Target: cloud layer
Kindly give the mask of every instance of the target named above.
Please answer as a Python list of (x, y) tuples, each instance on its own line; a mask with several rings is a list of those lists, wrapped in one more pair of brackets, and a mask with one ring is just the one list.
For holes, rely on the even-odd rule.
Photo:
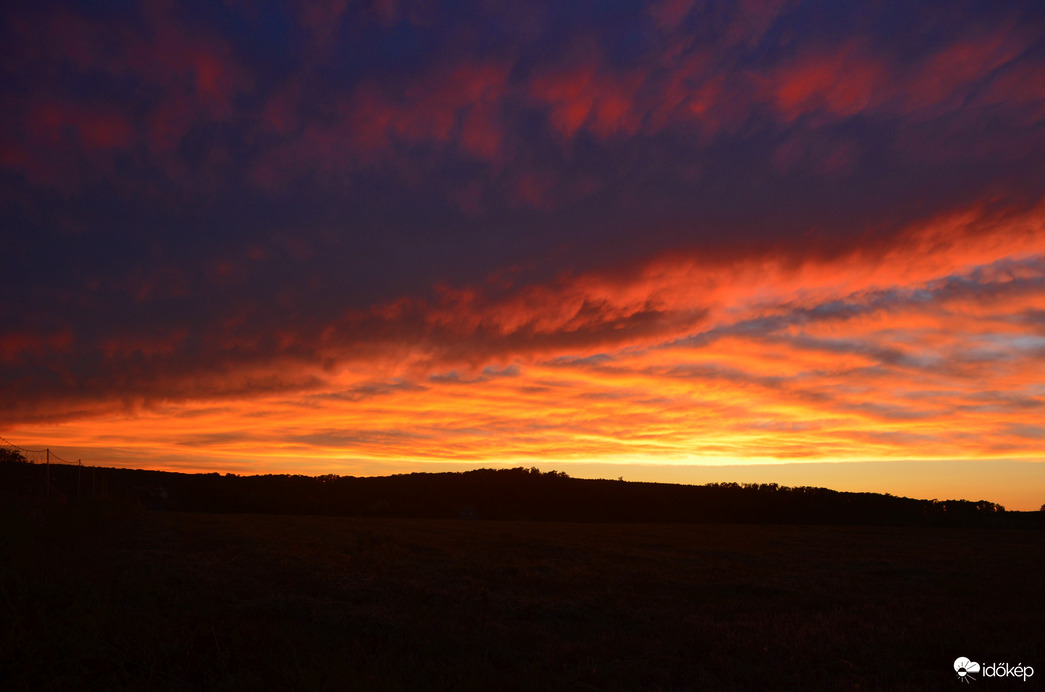
[(376, 462), (578, 460), (642, 463), (974, 459), (1044, 460), (1045, 311), (1045, 16), (1037, 3), (841, 6), (827, 16), (812, 4), (791, 2), (490, 3), (464, 8), (421, 1), (350, 3), (333, 0), (262, 8), (146, 1), (88, 9), (74, 3), (16, 3), (3, 10), (0, 164), (5, 270), (0, 277), (0, 407), (6, 435), (106, 450), (130, 448), (164, 462), (195, 449), (256, 459), (267, 469), (293, 456)]

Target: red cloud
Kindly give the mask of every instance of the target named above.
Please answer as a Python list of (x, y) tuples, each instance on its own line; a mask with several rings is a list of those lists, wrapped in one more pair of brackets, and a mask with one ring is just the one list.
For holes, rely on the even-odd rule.
[(124, 149), (130, 146), (133, 139), (133, 130), (126, 118), (115, 112), (100, 113), (96, 112), (81, 115), (77, 125), (80, 137), (86, 148), (99, 150), (112, 149)]
[(899, 97), (902, 110), (909, 111), (937, 107), (958, 107), (961, 103), (946, 104), (949, 99), (961, 99), (981, 80), (994, 70), (1012, 60), (1024, 50), (1029, 42), (1027, 38), (1016, 33), (1007, 27), (988, 34), (958, 40), (925, 59), (922, 64), (903, 85), (903, 92)]
[(133, 140), (133, 129), (128, 120), (120, 113), (112, 109), (88, 106), (74, 103), (50, 101), (32, 107), (26, 112), (24, 127), (34, 138), (36, 144), (48, 147), (60, 147), (67, 143), (70, 134), (83, 149), (90, 151), (128, 148)]
[(55, 98), (42, 98), (12, 107), (13, 113), (8, 115), (9, 129), (0, 136), (0, 165), (24, 173), (30, 182), (70, 188), (75, 186), (80, 176), (83, 163), (90, 164), (92, 176), (108, 170), (112, 162), (111, 153), (130, 149), (134, 144), (136, 137), (133, 124), (117, 109), (104, 105), (86, 104)]
[(535, 99), (550, 106), (550, 119), (553, 126), (566, 138), (572, 137), (581, 127), (585, 127), (600, 137), (607, 137), (617, 133), (634, 134), (638, 129), (641, 118), (636, 112), (634, 101), (643, 77), (640, 73), (616, 74), (601, 71), (593, 64), (570, 69), (556, 69), (535, 78), (529, 85), (529, 93)]
[(700, 323), (760, 314), (769, 300), (795, 307), (818, 304), (861, 292), (916, 285), (996, 261), (1045, 253), (1045, 206), (1025, 211), (1000, 211), (979, 204), (912, 225), (900, 233), (872, 244), (870, 239), (819, 258), (804, 248), (794, 257), (784, 248), (743, 256), (713, 258), (704, 253), (668, 253), (616, 270), (564, 276), (550, 283), (526, 286), (491, 297), (479, 286), (437, 287), (435, 299), (403, 298), (349, 314), (343, 324), (326, 333), (330, 349), (345, 335), (365, 332), (380, 340), (413, 332), (436, 361), (460, 356), (466, 363), (567, 349), (582, 353), (626, 343), (636, 344), (678, 337)]
[[(379, 163), (395, 165), (395, 144), (416, 145), (435, 142), (489, 163), (499, 164), (504, 161), (505, 132), (501, 117), (502, 100), (508, 89), (509, 65), (497, 63), (461, 63), (450, 67), (438, 68), (395, 89), (388, 85), (370, 82), (359, 85), (350, 96), (342, 97), (337, 104), (335, 122), (307, 124), (299, 135), (278, 146), (262, 159), (253, 172), (254, 179), (264, 186), (276, 186), (288, 174), (310, 169), (345, 171), (364, 165)], [(295, 127), (296, 89), (276, 92), (264, 110), (267, 130), (286, 133)]]
[(768, 81), (759, 78), (770, 99), (776, 106), (785, 120), (791, 121), (806, 113), (822, 110), (835, 117), (848, 117), (882, 102), (885, 95), (884, 90), (890, 78), (889, 71), (884, 63), (868, 55), (858, 42), (852, 42), (833, 50), (805, 56), (793, 63), (778, 68), (770, 74)]
[(952, 42), (902, 71), (883, 53), (874, 53), (861, 39), (854, 39), (834, 48), (811, 52), (766, 73), (752, 75), (764, 98), (774, 104), (785, 121), (792, 121), (805, 114), (818, 112), (839, 119), (866, 112), (909, 115), (918, 112), (931, 116), (968, 106), (966, 99), (985, 78), (1020, 55), (1030, 43), (1028, 37), (1007, 26)]
[(248, 85), (246, 72), (236, 64), (226, 46), (216, 39), (189, 38), (188, 31), (164, 24), (153, 41), (140, 41), (127, 47), (128, 57), (140, 77), (148, 83), (160, 88), (161, 97), (154, 109), (148, 116), (149, 146), (155, 154), (165, 154), (173, 151), (196, 122), (228, 119), (233, 113), (232, 99), (235, 93)]
[[(62, 377), (62, 385), (35, 391), (16, 381), (4, 413), (14, 422), (83, 409), (111, 410), (165, 401), (236, 399), (246, 409), (259, 398), (280, 393), (329, 390), (338, 378), (424, 377), (459, 366), (473, 375), (488, 365), (557, 368), (572, 383), (555, 396), (556, 404), (594, 417), (584, 428), (594, 432), (624, 400), (649, 413), (648, 425), (635, 433), (681, 449), (690, 443), (695, 402), (716, 419), (753, 424), (769, 415), (782, 422), (821, 421), (832, 431), (830, 440), (809, 431), (809, 450), (821, 443), (843, 457), (863, 448), (854, 434), (888, 422), (899, 435), (918, 421), (941, 420), (937, 409), (959, 406), (979, 378), (988, 377), (998, 388), (1017, 393), (1034, 372), (1030, 359), (1004, 338), (1041, 336), (1014, 318), (1045, 307), (1038, 296), (1020, 282), (1040, 281), (1041, 273), (1028, 259), (1045, 255), (1045, 208), (1000, 210), (980, 203), (915, 225), (887, 238), (867, 238), (844, 249), (819, 254), (798, 246), (716, 256), (694, 251), (648, 257), (615, 269), (563, 275), (551, 281), (513, 287), (496, 277), (473, 285), (434, 287), (429, 295), (407, 295), (324, 322), (304, 317), (271, 325), (260, 306), (229, 305), (193, 328), (129, 329), (72, 347), (71, 335), (20, 333), (0, 339), (0, 357), (16, 364), (29, 353)], [(708, 454), (783, 455), (788, 445), (734, 434), (728, 439), (707, 428)], [(914, 387), (949, 387), (948, 400), (919, 401), (916, 388), (907, 401), (881, 396), (870, 403), (866, 393)], [(993, 335), (1005, 337), (998, 343), (1021, 358), (1010, 367), (992, 355)], [(967, 416), (953, 419), (987, 435), (996, 418)], [(618, 364), (581, 363), (577, 358), (608, 353)], [(938, 440), (954, 450), (961, 440), (947, 434)], [(551, 371), (526, 387), (548, 387)], [(643, 403), (654, 395), (679, 405)], [(545, 406), (548, 397), (519, 393)], [(591, 408), (606, 395), (606, 412)], [(936, 297), (930, 304), (920, 298), (927, 290)], [(581, 386), (590, 369), (593, 387)], [(856, 432), (839, 432), (839, 420)], [(486, 413), (513, 417), (506, 409)], [(655, 429), (676, 431), (661, 438)]]
[(373, 85), (360, 89), (349, 107), (355, 125), (361, 130), (354, 139), (359, 146), (367, 148), (386, 146), (389, 138), (412, 143), (428, 141), (445, 142), (460, 137), (462, 147), (473, 154), (484, 154), (490, 158), (496, 158), (503, 139), (503, 127), (497, 122), (497, 111), (506, 88), (509, 70), (508, 66), (490, 63), (474, 65), (463, 63), (413, 83), (404, 90), (401, 98), (394, 97)]
[(46, 335), (42, 335), (25, 332), (16, 332), (0, 335), (0, 360), (12, 363), (22, 362), (27, 356), (36, 357), (59, 353), (69, 353), (74, 342), (74, 338), (72, 332), (66, 328)]
[(299, 3), (301, 10), (299, 20), (303, 26), (313, 33), (319, 47), (323, 50), (328, 50), (335, 36), (337, 28), (348, 6), (348, 0), (303, 0)]
[(151, 336), (135, 335), (124, 337), (108, 337), (99, 341), (99, 348), (106, 359), (123, 358), (138, 356), (150, 357), (174, 355), (183, 348), (189, 332), (183, 328), (162, 336)]
[[(144, 3), (140, 17), (93, 18), (62, 9), (44, 8), (16, 23), (14, 52), (19, 70), (35, 76), (32, 95), (4, 104), (7, 109), (21, 115), (21, 120), (2, 147), (4, 165), (22, 170), (31, 182), (72, 188), (83, 178), (112, 175), (112, 160), (100, 155), (135, 148), (141, 134), (152, 153), (160, 155), (150, 161), (171, 173), (180, 174), (180, 168), (170, 155), (196, 122), (227, 119), (233, 112), (233, 95), (250, 86), (249, 74), (238, 65), (224, 40), (194, 30), (181, 22), (175, 8), (166, 3)], [(77, 79), (108, 81), (110, 89), (63, 91), (64, 80), (56, 77), (71, 70)], [(133, 96), (118, 95), (133, 86)]]

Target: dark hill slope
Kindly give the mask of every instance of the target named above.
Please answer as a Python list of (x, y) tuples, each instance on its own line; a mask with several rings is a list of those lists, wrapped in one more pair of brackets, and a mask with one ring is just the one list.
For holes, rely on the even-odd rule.
[(1039, 525), (1038, 513), (1012, 513), (991, 502), (919, 500), (872, 493), (852, 493), (812, 487), (784, 487), (773, 484), (712, 484), (700, 486), (570, 478), (560, 473), (521, 468), (497, 470), (483, 469), (457, 473), (418, 473), (379, 477), (276, 475), (189, 474), (129, 469), (98, 469), (51, 465), (49, 470), (34, 464), (0, 462), (1, 493), (33, 498), (48, 495), (46, 478), (50, 477), (50, 497), (70, 502), (103, 496), (131, 501), (152, 509), (230, 513), (288, 514), (597, 522), (794, 523), (865, 525), (947, 525), (956, 526)]

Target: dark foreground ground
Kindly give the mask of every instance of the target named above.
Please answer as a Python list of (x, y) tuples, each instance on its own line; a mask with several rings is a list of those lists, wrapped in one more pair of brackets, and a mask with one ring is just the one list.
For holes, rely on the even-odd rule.
[(78, 507), (33, 514), (7, 512), (0, 533), (0, 689), (339, 689), (667, 690), (672, 689), (962, 689), (951, 665), (957, 657), (1035, 666), (1036, 675), (1026, 683), (977, 677), (977, 689), (1036, 689), (1045, 681), (1045, 548), (1042, 531), (983, 529), (544, 523), (333, 518), (145, 512), (117, 514)]

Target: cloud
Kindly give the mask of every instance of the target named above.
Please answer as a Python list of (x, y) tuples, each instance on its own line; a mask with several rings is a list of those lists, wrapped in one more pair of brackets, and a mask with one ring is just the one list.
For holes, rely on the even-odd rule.
[(957, 39), (923, 59), (922, 63), (904, 83), (900, 106), (908, 111), (927, 110), (934, 115), (938, 115), (938, 109), (951, 101), (951, 109), (962, 105), (952, 101), (966, 95), (987, 76), (1021, 54), (1035, 39), (1031, 36), (1008, 23), (1000, 28)]
[(357, 402), (407, 392), (413, 392), (426, 391), (426, 387), (401, 378), (394, 378), (388, 381), (377, 381), (360, 383), (344, 390), (325, 392), (315, 395), (315, 399)]
[(579, 5), (488, 3), (432, 9), (422, 2), (354, 3), (324, 0), (283, 6), (217, 5), (209, 9), (150, 2), (86, 8), (23, 4), (3, 9), (7, 47), (0, 61), (0, 198), (5, 214), (3, 291), (20, 299), (0, 302), (0, 411), (10, 426), (55, 424), (76, 440), (190, 439), (217, 456), (320, 454), (327, 460), (563, 459), (795, 459), (1041, 457), (1033, 416), (1041, 406), (1042, 268), (1045, 255), (1045, 92), (1034, 2), (949, 8), (945, 14), (897, 5), (822, 12), (796, 2), (655, 2), (596, 12)]
[[(203, 286), (130, 308), (136, 319), (119, 328), (65, 328), (46, 337), (30, 331), (5, 340), (4, 359), (10, 363), (5, 380), (24, 400), (16, 406), (32, 410), (31, 402), (61, 396), (61, 377), (77, 382), (84, 390), (131, 400), (226, 396), (237, 392), (306, 391), (322, 385), (332, 373), (357, 362), (384, 377), (427, 377), (444, 369), (463, 369), (457, 376), (470, 381), (508, 375), (514, 359), (548, 359), (565, 364), (616, 349), (642, 349), (673, 341), (676, 348), (696, 348), (723, 343), (760, 343), (775, 349), (791, 349), (794, 364), (832, 354), (851, 364), (944, 370), (952, 376), (979, 376), (1014, 347), (1002, 340), (980, 343), (951, 336), (985, 324), (1005, 334), (1035, 332), (1026, 311), (1040, 309), (1041, 257), (1045, 253), (1040, 206), (1020, 215), (976, 206), (907, 228), (879, 247), (861, 245), (824, 257), (765, 252), (745, 257), (704, 258), (694, 253), (661, 254), (627, 265), (489, 291), (484, 284), (457, 286), (436, 283), (429, 291), (342, 312), (273, 324), (259, 304), (231, 302), (203, 312), (149, 316), (149, 305), (196, 305)], [(907, 341), (862, 341), (859, 329), (894, 312), (904, 315)], [(61, 374), (39, 388), (18, 374), (27, 363)], [(814, 324), (845, 330), (845, 335), (809, 331)]]
[(765, 84), (768, 95), (786, 121), (792, 121), (806, 112), (823, 111), (836, 118), (849, 117), (880, 104), (883, 99), (883, 87), (890, 81), (887, 66), (881, 61), (869, 56), (864, 48), (856, 41), (822, 52), (804, 56), (795, 62), (777, 69)]

